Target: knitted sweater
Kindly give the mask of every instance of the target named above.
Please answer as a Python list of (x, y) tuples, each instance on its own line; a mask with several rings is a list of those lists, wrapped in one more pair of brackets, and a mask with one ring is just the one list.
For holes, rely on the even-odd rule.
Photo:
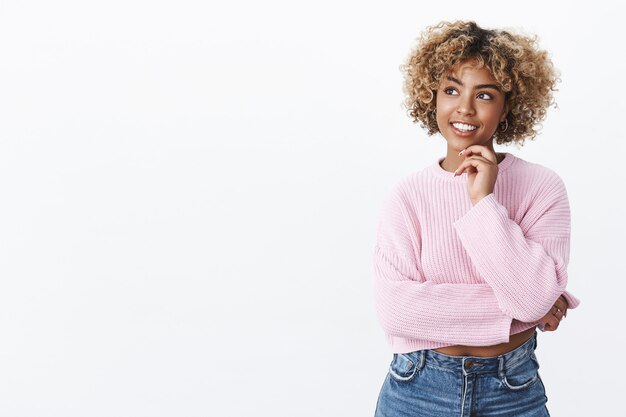
[(509, 341), (509, 336), (537, 325), (537, 321), (546, 315), (560, 295), (564, 295), (571, 310), (581, 302), (566, 290), (570, 242), (570, 208), (566, 189), (562, 180), (555, 172), (541, 165), (529, 162), (505, 152), (505, 157), (500, 163), (494, 191), (472, 206), (467, 187), (467, 172), (455, 177), (438, 164), (445, 158), (440, 158), (432, 165), (404, 177), (391, 188), (380, 216), (374, 248), (374, 296), (377, 316), (393, 353), (403, 353), (452, 345), (489, 346)]

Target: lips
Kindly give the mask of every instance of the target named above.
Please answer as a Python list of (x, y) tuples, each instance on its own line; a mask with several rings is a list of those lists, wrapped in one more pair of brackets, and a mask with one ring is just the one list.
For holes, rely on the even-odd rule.
[(452, 121), (451, 123), (452, 125), (456, 125), (455, 127), (459, 128), (463, 128), (466, 130), (473, 130), (479, 126), (472, 124), (474, 123), (470, 123), (462, 121)]
[(450, 123), (451, 127), (455, 134), (459, 135), (464, 137), (472, 135), (474, 132), (478, 130), (477, 126), (470, 123), (465, 122), (461, 121), (455, 121)]

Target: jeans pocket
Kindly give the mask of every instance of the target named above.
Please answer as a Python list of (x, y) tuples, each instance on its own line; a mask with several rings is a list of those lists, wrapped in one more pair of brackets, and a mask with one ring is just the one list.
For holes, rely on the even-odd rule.
[(514, 390), (515, 391), (529, 388), (535, 384), (539, 379), (539, 364), (534, 352), (528, 357), (528, 358), (515, 366), (507, 369), (503, 372), (502, 379), (504, 386), (510, 390)]
[(416, 352), (404, 353), (394, 353), (389, 368), (389, 373), (392, 379), (398, 382), (408, 382), (414, 378), (423, 365), (423, 355), (421, 351), (414, 351)]

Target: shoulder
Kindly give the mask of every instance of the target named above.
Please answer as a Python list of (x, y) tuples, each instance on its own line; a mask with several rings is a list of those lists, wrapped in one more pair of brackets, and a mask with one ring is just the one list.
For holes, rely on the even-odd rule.
[(532, 224), (540, 217), (549, 212), (563, 219), (569, 218), (569, 200), (567, 190), (564, 182), (560, 175), (553, 169), (541, 164), (518, 158), (510, 168), (509, 179), (505, 181), (507, 185), (506, 193), (511, 197), (519, 197), (520, 205), (525, 211), (525, 222)]
[(566, 192), (566, 188), (565, 183), (561, 176), (553, 169), (541, 164), (523, 159), (514, 155), (515, 162), (510, 168), (509, 173), (515, 181), (525, 185), (530, 189), (545, 193), (553, 193), (557, 191)]
[(415, 209), (415, 206), (420, 204), (424, 199), (424, 195), (427, 188), (428, 179), (427, 168), (416, 171), (413, 171), (402, 176), (390, 185), (387, 191), (386, 201), (388, 205), (391, 205), (396, 207), (411, 208)]
[(399, 222), (401, 218), (403, 222), (415, 225), (417, 224), (417, 213), (419, 213), (427, 200), (427, 194), (428, 190), (433, 188), (428, 186), (428, 167), (408, 172), (401, 176), (390, 184), (384, 194), (381, 217), (388, 221)]
[(424, 187), (424, 170), (410, 172), (402, 176), (390, 185), (387, 190), (385, 199), (379, 217), (377, 236), (377, 246), (390, 249), (395, 253), (402, 256), (406, 259), (415, 259), (415, 249), (419, 243), (421, 230), (418, 212), (423, 203)]

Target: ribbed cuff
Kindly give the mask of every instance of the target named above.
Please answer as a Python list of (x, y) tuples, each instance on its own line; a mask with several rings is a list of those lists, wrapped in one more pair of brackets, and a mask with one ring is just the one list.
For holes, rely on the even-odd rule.
[(568, 309), (573, 309), (579, 306), (580, 302), (581, 301), (572, 294), (567, 291), (565, 291), (562, 295), (566, 300), (568, 304)]

